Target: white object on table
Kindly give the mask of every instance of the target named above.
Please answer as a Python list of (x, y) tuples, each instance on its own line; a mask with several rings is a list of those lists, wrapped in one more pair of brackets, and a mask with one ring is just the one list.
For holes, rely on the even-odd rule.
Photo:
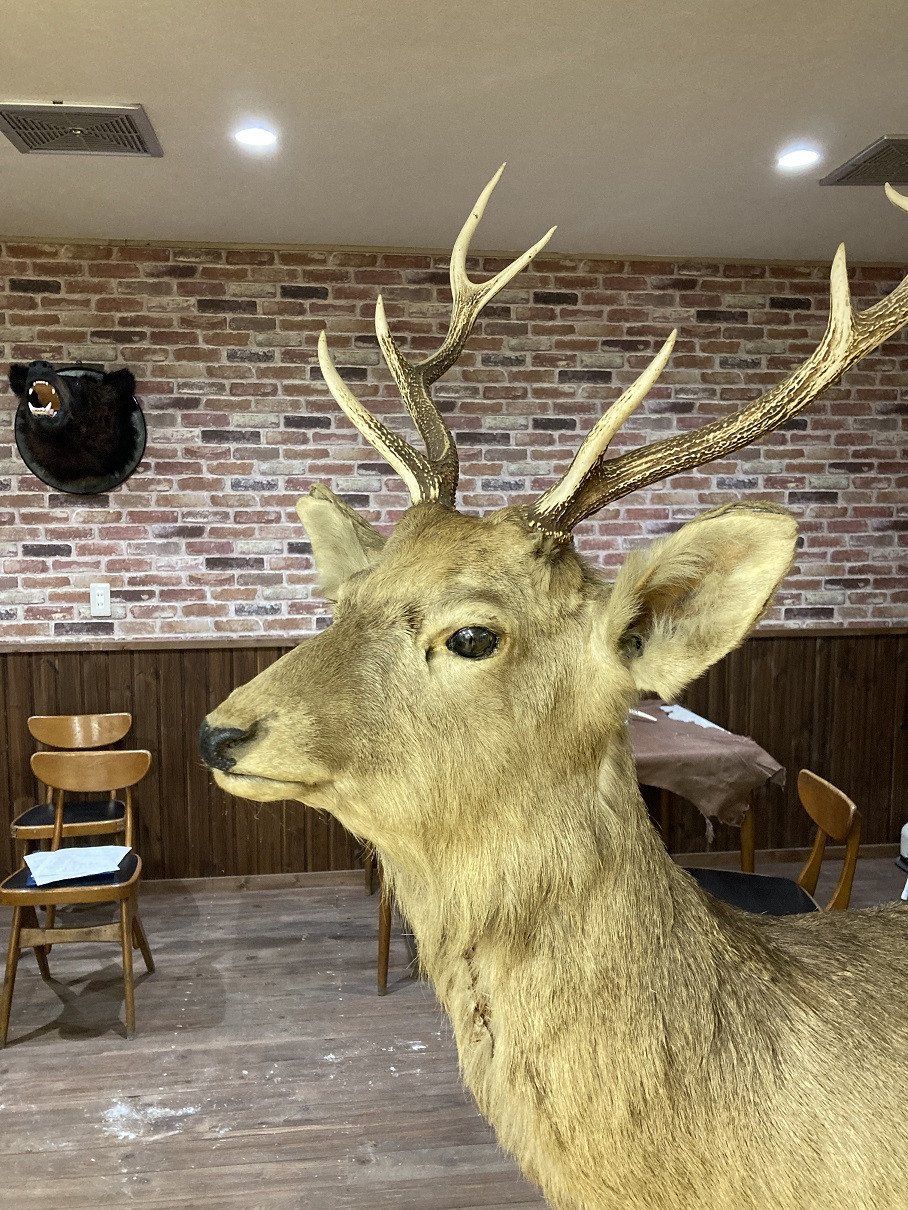
[(635, 709), (629, 709), (629, 715), (637, 718), (656, 723), (658, 721), (655, 717)]
[(39, 851), (25, 856), (25, 862), (36, 885), (43, 886), (48, 884), (115, 872), (122, 860), (131, 850), (128, 846), (105, 845), (85, 847), (65, 847), (52, 851)]
[(662, 705), (658, 707), (674, 721), (692, 723), (700, 727), (716, 729), (728, 734), (726, 730), (680, 705)]

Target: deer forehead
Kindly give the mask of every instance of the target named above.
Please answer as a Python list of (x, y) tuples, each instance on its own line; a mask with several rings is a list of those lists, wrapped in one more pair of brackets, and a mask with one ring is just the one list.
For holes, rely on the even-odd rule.
[(471, 618), (471, 610), (516, 621), (538, 615), (552, 621), (566, 611), (575, 612), (591, 594), (592, 583), (578, 556), (570, 549), (554, 547), (531, 529), (517, 509), (508, 509), (483, 517), (466, 515), (441, 506), (421, 505), (407, 512), (371, 568), (354, 577), (341, 596), (341, 607), (348, 613), (357, 606), (385, 606), (383, 612), (399, 613), (413, 624), (416, 619), (429, 626), (434, 619), (463, 614), (462, 623), (485, 620), (480, 616)]

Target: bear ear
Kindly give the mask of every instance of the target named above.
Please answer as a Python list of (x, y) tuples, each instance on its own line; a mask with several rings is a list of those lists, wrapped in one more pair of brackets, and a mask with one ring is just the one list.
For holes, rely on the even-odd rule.
[(9, 383), (15, 395), (21, 399), (25, 392), (27, 379), (28, 369), (26, 365), (18, 364), (14, 364), (10, 366), (9, 375)]
[(134, 397), (135, 387), (135, 378), (130, 370), (124, 368), (113, 372), (104, 374), (104, 385), (111, 387), (114, 391), (118, 399), (130, 399)]

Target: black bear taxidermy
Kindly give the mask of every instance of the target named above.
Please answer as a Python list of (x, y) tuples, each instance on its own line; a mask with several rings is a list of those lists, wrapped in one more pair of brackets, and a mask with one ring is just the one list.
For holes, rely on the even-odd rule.
[(15, 420), (16, 445), (27, 466), (39, 479), (58, 490), (80, 494), (94, 494), (115, 488), (135, 470), (144, 452), (146, 434), (144, 418), (134, 395), (135, 378), (127, 368), (108, 373), (82, 366), (59, 366), (42, 360), (10, 366), (9, 382), (19, 402)]

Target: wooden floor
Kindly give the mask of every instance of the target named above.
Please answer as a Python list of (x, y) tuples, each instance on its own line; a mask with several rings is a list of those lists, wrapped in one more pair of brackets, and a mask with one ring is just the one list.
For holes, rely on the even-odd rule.
[[(359, 879), (355, 885), (312, 889), (143, 895), (141, 911), (158, 970), (136, 989), (137, 1038), (126, 1043), (118, 950), (93, 946), (56, 947), (49, 959), (56, 982), (43, 984), (32, 955), (23, 956), (14, 994), (9, 1044), (0, 1053), (0, 1205), (25, 1210), (81, 1210), (102, 1205), (262, 1210), (466, 1210), (543, 1207), (545, 1203), (503, 1154), (460, 1083), (453, 1041), (428, 985), (408, 978), (408, 950), (396, 934), (387, 997), (375, 995), (377, 898), (366, 898)], [(3, 950), (9, 921), (0, 916)]]
[[(357, 884), (301, 889), (146, 893), (141, 910), (159, 969), (136, 987), (138, 1038), (124, 1041), (122, 987), (116, 949), (91, 946), (56, 947), (50, 959), (55, 982), (43, 984), (31, 954), (22, 960), (14, 1000), (9, 1045), (0, 1054), (0, 1204), (23, 1210), (94, 1210), (102, 1204), (213, 1210), (390, 1210), (475, 1210), (545, 1206), (503, 1154), (460, 1084), (454, 1045), (429, 987), (407, 977), (408, 951), (395, 934), (388, 997), (375, 996), (376, 898), (368, 899)], [(855, 907), (898, 897), (906, 878), (890, 859), (860, 861), (854, 896)], [(759, 870), (790, 875), (798, 870), (789, 864)], [(8, 922), (0, 919), (4, 945)]]

